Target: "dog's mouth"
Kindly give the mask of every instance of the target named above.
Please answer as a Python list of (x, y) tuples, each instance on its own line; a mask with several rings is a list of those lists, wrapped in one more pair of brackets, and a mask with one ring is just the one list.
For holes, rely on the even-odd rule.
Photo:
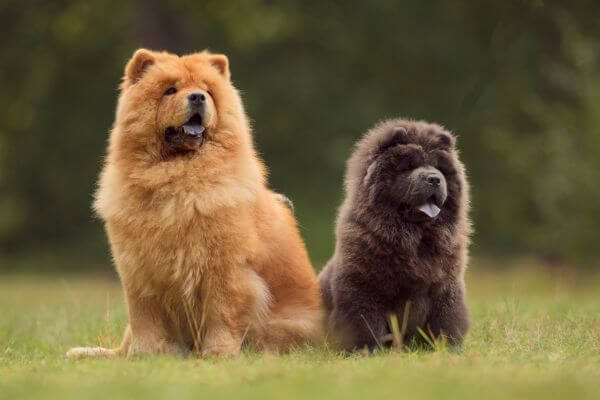
[(202, 140), (204, 136), (205, 129), (202, 118), (199, 113), (195, 113), (181, 128), (186, 136), (193, 139), (198, 140)]
[(441, 209), (435, 196), (435, 194), (429, 198), (424, 203), (417, 207), (417, 210), (421, 213), (432, 219), (437, 217), (441, 211)]
[(194, 150), (199, 148), (203, 143), (206, 129), (203, 123), (203, 119), (201, 115), (196, 113), (185, 123), (178, 127), (169, 127), (165, 130), (164, 137), (166, 142), (178, 150)]

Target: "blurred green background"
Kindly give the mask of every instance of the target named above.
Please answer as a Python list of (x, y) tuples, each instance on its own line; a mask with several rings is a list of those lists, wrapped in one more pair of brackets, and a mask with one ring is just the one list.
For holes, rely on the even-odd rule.
[(138, 46), (184, 53), (207, 49), (229, 55), (234, 82), (242, 93), (249, 114), (254, 123), (256, 143), (269, 168), (272, 187), (293, 199), (302, 232), (317, 270), (328, 260), (334, 246), (333, 227), (337, 208), (341, 201), (344, 164), (353, 144), (371, 125), (384, 118), (399, 116), (437, 121), (459, 135), (459, 146), (472, 183), (473, 217), (476, 230), (472, 252), (501, 262), (516, 257), (534, 258), (553, 264), (598, 268), (600, 215), (600, 4), (597, 0), (563, 2), (512, 0), (491, 2), (469, 1), (371, 1), (352, 4), (340, 1), (190, 1), (25, 1), (3, 0), (0, 7), (0, 269), (44, 271), (111, 271), (110, 257), (101, 222), (93, 217), (90, 205), (116, 103), (117, 88), (125, 63)]

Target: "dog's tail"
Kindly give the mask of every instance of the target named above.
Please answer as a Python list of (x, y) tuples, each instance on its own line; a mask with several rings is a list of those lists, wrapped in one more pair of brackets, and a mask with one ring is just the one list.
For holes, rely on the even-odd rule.
[(288, 352), (294, 348), (299, 348), (305, 343), (317, 344), (321, 341), (323, 332), (322, 327), (323, 316), (321, 310), (289, 309), (271, 317), (259, 331), (256, 337), (257, 345), (266, 350), (281, 353)]
[(68, 350), (66, 354), (67, 358), (113, 358), (126, 355), (130, 345), (131, 335), (130, 327), (128, 326), (124, 334), (123, 340), (120, 346), (112, 349), (100, 347), (75, 347)]
[(75, 347), (68, 350), (66, 354), (67, 358), (112, 358), (120, 355), (120, 348), (111, 349), (107, 348), (99, 347)]

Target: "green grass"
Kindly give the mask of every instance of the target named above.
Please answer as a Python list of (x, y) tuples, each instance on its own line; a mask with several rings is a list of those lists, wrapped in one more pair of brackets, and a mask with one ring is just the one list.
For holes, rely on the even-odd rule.
[(72, 345), (117, 345), (126, 320), (119, 283), (99, 278), (43, 278), (0, 276), (0, 398), (115, 399), (256, 398), (294, 399), (298, 398), (359, 399), (470, 399), (549, 399), (556, 398), (597, 399), (600, 395), (600, 277), (517, 265), (508, 272), (472, 270), (468, 275), (469, 302), (472, 310), (473, 327), (462, 351), (458, 353), (445, 351), (392, 353), (367, 357), (343, 357), (325, 349), (308, 349), (283, 356), (246, 353), (236, 359), (217, 361), (160, 357), (131, 360), (68, 360), (63, 354)]

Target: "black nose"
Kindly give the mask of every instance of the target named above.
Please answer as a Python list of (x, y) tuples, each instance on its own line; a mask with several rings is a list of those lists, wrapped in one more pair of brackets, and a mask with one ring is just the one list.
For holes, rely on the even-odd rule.
[(435, 187), (439, 186), (441, 180), (439, 176), (435, 174), (429, 174), (431, 175), (427, 175), (426, 178), (427, 183)]
[(205, 103), (206, 97), (203, 93), (199, 92), (195, 92), (197, 93), (192, 93), (188, 95), (188, 99), (190, 103), (197, 105)]

